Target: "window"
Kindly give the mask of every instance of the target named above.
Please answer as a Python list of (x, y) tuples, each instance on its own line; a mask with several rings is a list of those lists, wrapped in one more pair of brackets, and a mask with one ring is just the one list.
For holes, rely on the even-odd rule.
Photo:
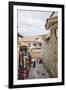
[(42, 46), (42, 43), (39, 43), (39, 46)]
[(33, 43), (33, 46), (36, 46), (36, 43)]
[(31, 43), (28, 43), (29, 48), (31, 45)]
[(37, 41), (39, 38), (36, 38)]

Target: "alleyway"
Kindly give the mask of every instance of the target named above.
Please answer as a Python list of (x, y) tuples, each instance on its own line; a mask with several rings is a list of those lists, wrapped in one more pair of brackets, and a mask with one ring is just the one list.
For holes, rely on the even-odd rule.
[(45, 78), (49, 78), (49, 74), (42, 64), (37, 62), (36, 60), (36, 64), (34, 68), (32, 63), (32, 65), (29, 73), (28, 79), (38, 79)]

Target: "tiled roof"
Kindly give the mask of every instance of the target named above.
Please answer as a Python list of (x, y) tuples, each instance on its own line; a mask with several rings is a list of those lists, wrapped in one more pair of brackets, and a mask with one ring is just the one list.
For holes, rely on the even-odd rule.
[(41, 39), (41, 36), (29, 36), (28, 37), (24, 37), (23, 36), (22, 41), (26, 42), (25, 41), (31, 42), (40, 41), (39, 39)]
[(58, 25), (58, 16), (55, 16), (54, 15), (50, 16), (48, 19), (47, 17), (46, 25), (45, 26), (46, 30), (51, 29), (54, 27), (57, 27)]

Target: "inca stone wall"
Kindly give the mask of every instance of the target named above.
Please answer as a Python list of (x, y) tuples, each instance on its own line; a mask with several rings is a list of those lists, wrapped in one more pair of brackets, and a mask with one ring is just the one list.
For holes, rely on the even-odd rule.
[(46, 68), (49, 73), (50, 77), (57, 77), (58, 75), (58, 42), (57, 31), (57, 27), (56, 27), (58, 23), (57, 22), (51, 26), (53, 27), (51, 28), (50, 29), (50, 36), (48, 40), (46, 39), (44, 39), (43, 44), (42, 50), (43, 56), (42, 54), (43, 59), (43, 63), (45, 68)]

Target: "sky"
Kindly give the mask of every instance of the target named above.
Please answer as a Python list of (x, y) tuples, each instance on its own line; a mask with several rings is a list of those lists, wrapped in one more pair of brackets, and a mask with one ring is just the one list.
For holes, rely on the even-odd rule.
[(53, 13), (52, 12), (42, 11), (37, 11), (33, 10), (35, 11), (32, 11), (28, 10), (30, 11), (24, 10), (18, 10), (17, 12), (18, 26), (18, 32), (23, 36), (32, 36), (41, 35), (49, 33), (49, 30), (45, 30), (46, 19), (50, 17), (49, 16)]

